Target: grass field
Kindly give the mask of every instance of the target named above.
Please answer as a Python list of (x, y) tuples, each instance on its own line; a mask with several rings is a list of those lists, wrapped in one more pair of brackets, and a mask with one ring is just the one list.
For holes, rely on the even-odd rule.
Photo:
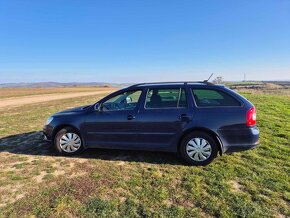
[(278, 81), (274, 82), (235, 82), (226, 82), (226, 85), (233, 89), (236, 89), (240, 91), (240, 92), (249, 93), (262, 94), (281, 95), (290, 97), (290, 83), (289, 81), (285, 81), (281, 82)]
[(13, 97), (31, 96), (36, 95), (53, 94), (57, 93), (58, 94), (68, 93), (83, 92), (93, 91), (102, 90), (107, 87), (88, 87), (82, 86), (84, 87), (69, 87), (49, 88), (1, 88), (0, 91), (0, 99)]
[(282, 96), (263, 94), (252, 94), (248, 91), (245, 96), (256, 105), (258, 116), (258, 126), (261, 132), (260, 146), (254, 150), (218, 157), (211, 165), (204, 167), (193, 167), (184, 165), (174, 154), (155, 152), (147, 152), (108, 150), (94, 149), (85, 151), (82, 155), (72, 158), (56, 156), (48, 144), (42, 142), (41, 131), (44, 122), (48, 116), (60, 110), (80, 105), (94, 103), (101, 95), (39, 103), (1, 111), (0, 122), (0, 217), (27, 217), (31, 216), (44, 217), (195, 217), (285, 217), (290, 216), (290, 109), (290, 100), (289, 95)]

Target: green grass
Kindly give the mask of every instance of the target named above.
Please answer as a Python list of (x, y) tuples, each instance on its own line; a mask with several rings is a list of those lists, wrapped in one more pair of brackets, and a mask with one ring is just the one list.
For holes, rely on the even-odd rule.
[[(90, 150), (76, 158), (56, 157), (49, 147), (41, 141), (40, 131), (44, 121), (50, 114), (68, 107), (87, 104), (95, 101), (101, 96), (78, 98), (26, 106), (12, 109), (1, 114), (0, 121), (0, 187), (20, 186), (15, 192), (8, 190), (2, 193), (0, 188), (0, 203), (5, 201), (8, 196), (20, 192), (26, 193), (23, 197), (16, 201), (7, 202), (0, 210), (0, 216), (23, 217), (35, 216), (40, 217), (69, 217), (73, 216), (82, 217), (206, 217), (210, 216), (219, 217), (267, 217), (290, 216), (290, 150), (289, 146), (290, 136), (290, 99), (286, 96), (277, 96), (253, 94), (247, 94), (246, 97), (256, 105), (258, 116), (258, 123), (261, 133), (260, 146), (254, 150), (218, 157), (211, 165), (204, 167), (196, 167), (186, 166), (173, 154), (153, 152)], [(35, 183), (41, 176), (42, 180)]]

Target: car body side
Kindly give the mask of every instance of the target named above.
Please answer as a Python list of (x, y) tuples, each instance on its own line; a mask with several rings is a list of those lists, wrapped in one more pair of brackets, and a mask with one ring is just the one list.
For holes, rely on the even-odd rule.
[[(95, 104), (85, 108), (81, 107), (61, 112), (54, 115), (55, 119), (49, 124), (44, 126), (44, 133), (47, 140), (52, 140), (57, 132), (65, 126), (70, 126), (79, 131), (85, 148), (103, 148), (122, 149), (145, 150), (176, 152), (183, 137), (187, 134), (193, 131), (204, 131), (211, 135), (216, 141), (219, 146), (220, 154), (224, 153), (228, 153), (250, 149), (256, 147), (259, 142), (259, 129), (255, 126), (250, 127), (246, 126), (246, 113), (253, 105), (243, 97), (237, 93), (222, 86), (199, 85), (183, 85), (171, 84), (169, 85), (150, 85), (125, 88), (111, 94), (102, 99)], [(145, 102), (147, 93), (150, 88), (170, 88), (185, 89), (187, 100), (187, 107), (183, 108), (173, 108), (151, 109), (145, 108)], [(203, 89), (211, 89), (225, 92), (233, 97), (241, 103), (241, 106), (200, 107), (198, 107), (191, 90), (194, 88)], [(131, 110), (104, 112), (97, 109), (97, 107), (110, 98), (125, 91), (133, 91), (141, 89), (142, 93), (135, 109)], [(136, 119), (128, 120), (128, 115), (132, 116)]]

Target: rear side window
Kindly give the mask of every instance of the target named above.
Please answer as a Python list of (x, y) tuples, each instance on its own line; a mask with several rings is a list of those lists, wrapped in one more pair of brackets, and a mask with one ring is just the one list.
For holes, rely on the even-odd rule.
[(187, 100), (186, 96), (185, 91), (184, 89), (166, 89), (156, 88), (153, 88), (149, 89), (146, 97), (145, 108), (153, 109), (162, 108), (182, 108), (187, 107)]
[(192, 89), (192, 92), (197, 106), (202, 107), (210, 107), (229, 106), (241, 106), (241, 103), (233, 97), (230, 95), (224, 92), (216, 90), (208, 89)]

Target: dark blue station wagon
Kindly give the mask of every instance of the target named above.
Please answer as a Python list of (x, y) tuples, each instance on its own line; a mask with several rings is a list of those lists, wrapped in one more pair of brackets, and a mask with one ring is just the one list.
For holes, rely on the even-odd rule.
[(207, 165), (219, 154), (235, 152), (255, 148), (259, 142), (259, 131), (256, 125), (256, 110), (252, 103), (237, 93), (224, 86), (216, 85), (206, 82), (170, 82), (166, 83), (149, 83), (137, 84), (114, 92), (93, 105), (85, 106), (63, 111), (55, 114), (48, 118), (43, 131), (45, 140), (52, 141), (58, 153), (65, 155), (73, 155), (79, 153), (87, 148), (98, 148), (144, 150), (174, 152), (178, 153), (188, 163), (194, 165)]

